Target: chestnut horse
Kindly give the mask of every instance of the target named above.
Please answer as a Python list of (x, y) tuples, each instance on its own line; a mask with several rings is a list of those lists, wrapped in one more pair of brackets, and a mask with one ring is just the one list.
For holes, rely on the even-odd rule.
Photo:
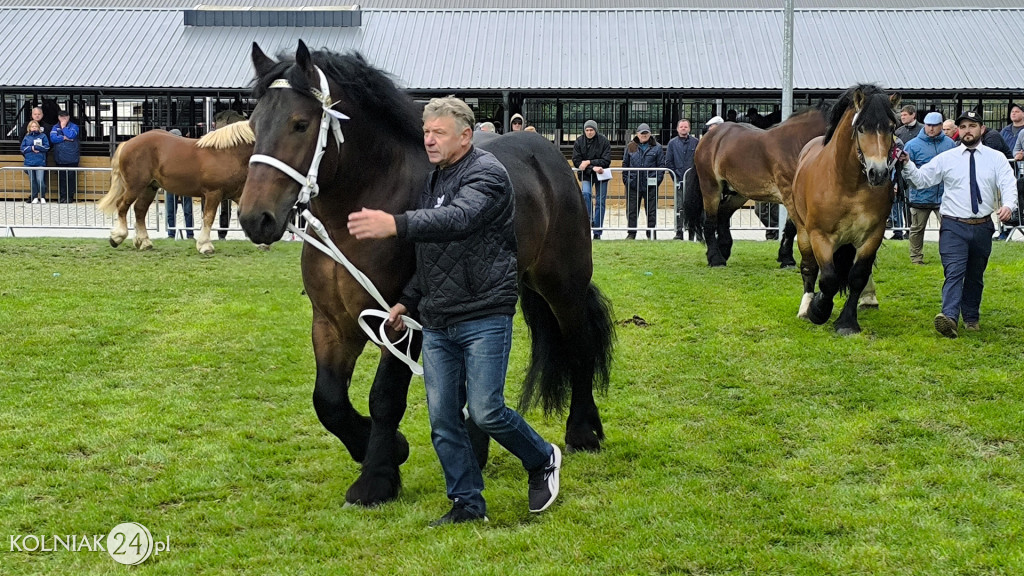
[[(811, 108), (790, 117), (784, 122), (764, 131), (747, 123), (722, 123), (700, 139), (694, 155), (694, 166), (699, 186), (686, 188), (684, 199), (684, 214), (688, 229), (700, 221), (704, 213), (704, 236), (709, 266), (724, 266), (731, 254), (732, 243), (730, 220), (733, 214), (749, 200), (782, 203), (784, 195), (789, 193), (800, 150), (812, 138), (824, 134), (826, 125), (824, 113), (820, 108)], [(782, 267), (796, 266), (793, 256), (793, 241), (795, 230), (791, 222), (787, 222), (780, 245), (777, 259)]]
[(111, 162), (111, 188), (96, 206), (104, 213), (117, 214), (118, 220), (111, 231), (110, 242), (113, 247), (119, 246), (128, 235), (127, 212), (134, 203), (136, 220), (134, 246), (142, 251), (152, 248), (145, 222), (146, 214), (161, 187), (174, 195), (203, 198), (204, 202), (203, 227), (196, 236), (196, 246), (199, 253), (208, 254), (215, 252), (210, 237), (211, 227), (222, 199), (239, 200), (248, 172), (248, 161), (253, 149), (254, 136), (248, 122), (236, 122), (210, 132), (198, 140), (178, 136), (162, 130), (151, 130), (118, 145)]
[[(837, 292), (849, 290), (847, 300), (834, 326), (839, 334), (846, 335), (861, 332), (857, 317), (858, 300), (871, 283), (872, 266), (881, 243), (893, 201), (894, 187), (891, 178), (893, 168), (894, 130), (898, 126), (894, 109), (901, 102), (898, 93), (890, 96), (874, 84), (856, 85), (845, 91), (833, 107), (825, 135), (809, 142), (801, 153), (790, 197), (786, 199), (786, 205), (797, 228), (797, 242), (802, 257), (800, 266), (804, 291), (798, 315), (818, 325), (827, 322), (833, 309), (833, 300)], [(820, 291), (814, 294), (815, 280)]]
[[(414, 245), (395, 239), (358, 241), (347, 232), (348, 215), (365, 207), (397, 213), (416, 208), (432, 168), (423, 146), (422, 109), (383, 72), (369, 65), (360, 54), (339, 55), (325, 50), (311, 53), (301, 40), (294, 57), (275, 62), (253, 44), (257, 105), (250, 118), (257, 139), (247, 181), (239, 206), (239, 221), (252, 242), (269, 244), (281, 238), (293, 206), (311, 196), (309, 211), (357, 271), (353, 273), (307, 240), (302, 252), (301, 265), (305, 290), (312, 304), (312, 335), (316, 372), (312, 403), (322, 424), (344, 444), (353, 459), (362, 464), (361, 475), (346, 492), (346, 502), (370, 506), (396, 498), (400, 485), (400, 466), (408, 457), (409, 445), (397, 428), (405, 412), (411, 368), (387, 348), (382, 349), (369, 397), (369, 418), (357, 412), (348, 397), (354, 367), (368, 338), (357, 325), (360, 311), (381, 306), (352, 276), (366, 275), (387, 303), (394, 303), (415, 270)], [(568, 449), (598, 450), (604, 433), (592, 390), (607, 387), (614, 334), (608, 303), (592, 281), (592, 258), (589, 219), (578, 182), (558, 149), (537, 133), (517, 132), (501, 136), (474, 136), (474, 144), (493, 153), (507, 168), (515, 193), (520, 305), (532, 338), (532, 355), (520, 404), (521, 409), (537, 398), (546, 411), (559, 410), (569, 401), (565, 440)], [(411, 357), (418, 355), (419, 336), (415, 337)]]

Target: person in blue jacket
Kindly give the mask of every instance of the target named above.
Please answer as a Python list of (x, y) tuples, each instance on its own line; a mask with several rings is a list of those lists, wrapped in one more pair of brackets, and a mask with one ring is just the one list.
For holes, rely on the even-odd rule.
[[(38, 121), (32, 120), (27, 127), (28, 131), (21, 143), (21, 152), (25, 158), (24, 165), (28, 167), (45, 167), (47, 162), (46, 157), (50, 147), (50, 142)], [(45, 194), (46, 189), (45, 178), (45, 170), (26, 170), (30, 180), (30, 196), (27, 202), (33, 204), (46, 203)]]
[[(656, 225), (657, 205), (657, 193), (664, 176), (664, 171), (660, 170), (641, 171), (627, 170), (621, 174), (626, 191), (627, 223), (628, 228), (627, 239), (635, 239), (637, 230), (637, 221), (640, 201), (642, 200), (646, 208), (648, 229), (647, 234), (648, 240), (655, 237), (654, 229)], [(661, 168), (665, 166), (663, 149), (652, 134), (648, 124), (643, 123), (638, 126), (636, 135), (625, 148), (622, 164), (622, 168)]]
[[(50, 131), (50, 142), (53, 149), (55, 162), (58, 167), (73, 168), (78, 167), (80, 159), (79, 127), (70, 120), (69, 113), (65, 110), (61, 110), (58, 115), (58, 122)], [(61, 170), (57, 172), (58, 184), (58, 199), (60, 203), (74, 202), (77, 192), (77, 170)]]
[[(928, 187), (916, 188), (908, 184), (908, 192), (907, 196), (911, 214), (911, 227), (908, 235), (910, 259), (913, 264), (924, 264), (923, 255), (923, 242), (926, 225), (933, 211), (937, 217), (943, 194), (943, 183)], [(905, 152), (918, 169), (928, 163), (940, 153), (956, 147), (955, 143), (942, 132), (943, 118), (941, 113), (932, 111), (925, 116), (923, 130), (905, 146)]]

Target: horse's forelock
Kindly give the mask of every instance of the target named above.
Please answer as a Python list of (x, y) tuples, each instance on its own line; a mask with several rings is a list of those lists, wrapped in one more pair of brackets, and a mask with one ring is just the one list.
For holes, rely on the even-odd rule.
[[(830, 141), (848, 109), (853, 105), (855, 93), (859, 90), (863, 93), (865, 103), (857, 119), (857, 125), (873, 129), (877, 129), (884, 126), (887, 120), (895, 120), (895, 114), (891, 109), (888, 96), (879, 86), (871, 84), (859, 84), (853, 86), (845, 91), (832, 107), (829, 115), (827, 128), (822, 144), (826, 144)], [(884, 101), (881, 109), (876, 105), (880, 101)], [(880, 115), (879, 110), (885, 110)]]

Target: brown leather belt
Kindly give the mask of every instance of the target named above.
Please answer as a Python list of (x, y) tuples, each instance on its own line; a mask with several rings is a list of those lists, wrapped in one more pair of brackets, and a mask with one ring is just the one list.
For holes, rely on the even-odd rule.
[(946, 215), (942, 215), (941, 218), (959, 222), (970, 225), (978, 225), (987, 223), (991, 221), (991, 215), (983, 217), (975, 218), (962, 218), (951, 216)]

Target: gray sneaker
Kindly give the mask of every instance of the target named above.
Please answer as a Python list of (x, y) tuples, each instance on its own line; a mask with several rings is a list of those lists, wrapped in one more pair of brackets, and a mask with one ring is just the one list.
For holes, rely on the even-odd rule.
[(551, 444), (553, 451), (549, 461), (540, 468), (529, 472), (529, 489), (528, 494), (530, 513), (538, 513), (544, 511), (553, 504), (559, 492), (559, 474), (562, 458), (560, 449), (556, 445)]
[(934, 319), (934, 325), (937, 331), (944, 336), (955, 340), (958, 336), (957, 329), (957, 322), (954, 320), (940, 313)]

